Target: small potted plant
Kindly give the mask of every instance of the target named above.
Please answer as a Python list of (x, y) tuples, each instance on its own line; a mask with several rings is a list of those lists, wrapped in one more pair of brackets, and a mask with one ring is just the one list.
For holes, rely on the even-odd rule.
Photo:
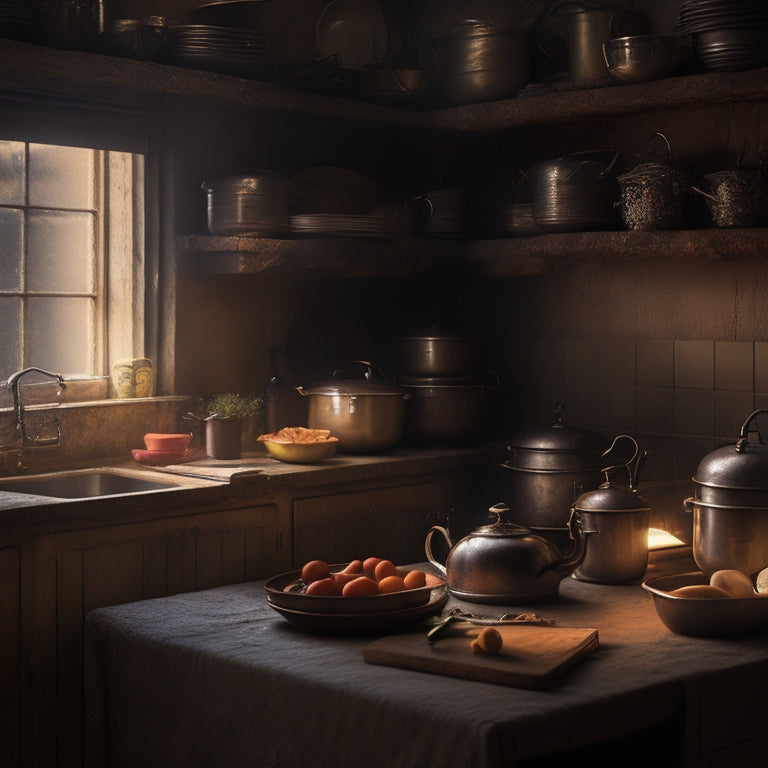
[(244, 396), (230, 392), (214, 395), (206, 404), (206, 452), (209, 457), (220, 459), (239, 459), (242, 454), (242, 438), (244, 426), (249, 422), (255, 421), (261, 416), (263, 405), (262, 398), (257, 396)]

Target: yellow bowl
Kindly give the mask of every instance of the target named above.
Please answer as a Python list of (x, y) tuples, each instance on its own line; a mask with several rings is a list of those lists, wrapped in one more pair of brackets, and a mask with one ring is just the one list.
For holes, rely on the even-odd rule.
[(338, 441), (324, 441), (312, 443), (292, 443), (261, 439), (266, 447), (268, 452), (273, 458), (287, 463), (308, 464), (317, 464), (335, 454)]

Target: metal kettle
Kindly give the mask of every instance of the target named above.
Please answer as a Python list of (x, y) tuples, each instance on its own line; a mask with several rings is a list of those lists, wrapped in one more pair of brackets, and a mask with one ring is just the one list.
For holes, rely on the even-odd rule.
[[(579, 515), (573, 514), (567, 525), (573, 542), (572, 552), (562, 556), (556, 546), (547, 539), (534, 533), (528, 528), (503, 519), (510, 509), (501, 502), (488, 510), (497, 519), (492, 524), (480, 527), (453, 545), (447, 530), (441, 526), (434, 526), (426, 533), (425, 548), (427, 559), (446, 576), (449, 592), (456, 598), (472, 602), (495, 604), (525, 604), (548, 601), (557, 597), (561, 580), (572, 573), (583, 560), (586, 552), (586, 537)], [(438, 561), (432, 552), (432, 539), (435, 533), (441, 533), (450, 548), (445, 565)]]

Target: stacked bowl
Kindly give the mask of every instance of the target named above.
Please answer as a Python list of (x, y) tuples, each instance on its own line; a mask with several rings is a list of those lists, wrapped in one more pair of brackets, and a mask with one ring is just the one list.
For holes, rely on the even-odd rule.
[(705, 69), (720, 71), (737, 71), (768, 66), (768, 5), (762, 0), (686, 0), (680, 4), (678, 12), (678, 36), (691, 36), (695, 58)]
[(485, 386), (475, 371), (476, 353), (476, 340), (469, 335), (434, 328), (401, 338), (401, 375), (398, 381), (408, 395), (406, 408), (405, 437), (412, 443), (439, 445), (467, 444), (478, 440), (482, 430)]

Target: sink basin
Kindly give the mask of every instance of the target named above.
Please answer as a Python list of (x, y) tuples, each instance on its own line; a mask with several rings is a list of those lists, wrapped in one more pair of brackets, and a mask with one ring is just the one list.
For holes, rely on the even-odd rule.
[(0, 480), (0, 491), (12, 492), (56, 498), (71, 499), (91, 498), (132, 494), (180, 487), (180, 483), (154, 481), (143, 478), (119, 474), (103, 470), (85, 471), (85, 472), (28, 477)]

